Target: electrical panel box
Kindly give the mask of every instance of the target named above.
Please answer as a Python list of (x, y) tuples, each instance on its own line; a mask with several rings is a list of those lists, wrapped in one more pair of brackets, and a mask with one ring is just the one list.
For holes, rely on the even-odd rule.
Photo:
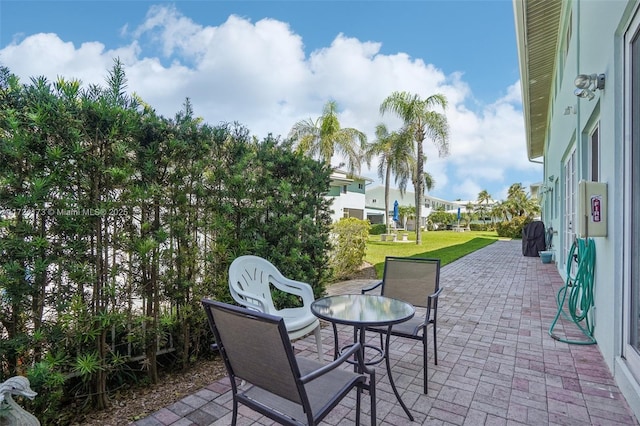
[(578, 185), (578, 198), (577, 225), (578, 237), (582, 238), (599, 237), (607, 237), (607, 183), (595, 182), (581, 180)]

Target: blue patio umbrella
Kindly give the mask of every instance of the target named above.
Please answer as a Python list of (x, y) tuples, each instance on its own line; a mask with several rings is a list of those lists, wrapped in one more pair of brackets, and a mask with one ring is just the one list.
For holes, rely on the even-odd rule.
[(394, 201), (393, 216), (393, 220), (397, 222), (399, 219), (399, 205), (397, 200)]
[(461, 211), (460, 207), (458, 207), (457, 212), (457, 220), (460, 221), (461, 217)]

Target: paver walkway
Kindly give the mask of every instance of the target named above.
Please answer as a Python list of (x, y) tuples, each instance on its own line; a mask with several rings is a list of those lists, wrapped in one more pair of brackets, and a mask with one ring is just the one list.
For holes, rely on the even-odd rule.
[[(441, 268), (441, 293), (438, 316), (438, 366), (433, 364), (433, 347), (429, 343), (429, 395), (422, 394), (421, 343), (392, 337), (391, 361), (395, 384), (415, 418), (414, 424), (453, 425), (639, 425), (615, 383), (596, 345), (570, 345), (550, 338), (548, 329), (557, 312), (556, 293), (563, 284), (554, 264), (544, 264), (537, 258), (522, 256), (520, 241), (499, 241)], [(136, 426), (229, 425), (231, 421), (231, 397), (228, 380), (223, 379), (135, 423)], [(411, 424), (392, 393), (383, 364), (377, 367), (377, 425)], [(323, 422), (327, 425), (353, 425), (355, 417), (355, 398), (347, 397)], [(272, 425), (271, 421), (240, 405), (238, 425)], [(353, 280), (331, 286), (328, 293), (357, 293), (372, 280)], [(311, 336), (294, 343), (295, 348), (303, 355), (315, 358), (315, 339)], [(322, 329), (326, 359), (331, 359), (333, 348), (333, 333), (330, 325)], [(553, 332), (557, 335), (579, 338), (574, 325), (560, 321)], [(369, 424), (369, 406), (366, 396), (363, 400), (363, 424)], [(352, 337), (352, 329), (339, 328), (341, 342)]]

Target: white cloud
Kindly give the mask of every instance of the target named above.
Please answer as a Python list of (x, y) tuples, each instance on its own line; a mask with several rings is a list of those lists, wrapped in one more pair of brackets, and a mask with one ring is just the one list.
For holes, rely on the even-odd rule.
[(134, 42), (128, 46), (113, 50), (105, 50), (105, 46), (99, 42), (86, 42), (77, 47), (73, 43), (62, 41), (57, 35), (49, 33), (41, 33), (27, 37), (18, 44), (13, 43), (0, 50), (0, 62), (21, 78), (22, 82), (27, 82), (29, 78), (42, 75), (54, 81), (59, 76), (81, 80), (85, 85), (94, 84), (104, 84), (108, 69), (113, 66), (113, 58), (120, 57), (125, 63), (133, 61), (137, 55), (140, 47)]
[[(104, 44), (94, 41), (75, 46), (53, 34), (34, 34), (0, 49), (0, 62), (25, 81), (31, 76), (44, 75), (53, 80), (59, 76), (81, 79), (84, 84), (94, 83), (103, 84), (116, 56), (125, 64), (129, 87), (163, 115), (172, 116), (180, 109), (186, 97), (191, 99), (196, 114), (212, 124), (228, 121), (239, 121), (261, 138), (270, 133), (285, 136), (296, 121), (319, 116), (327, 100), (335, 99), (340, 109), (342, 126), (359, 128), (373, 139), (375, 126), (383, 121), (391, 131), (401, 124), (394, 116), (380, 117), (379, 105), (392, 91), (410, 91), (424, 97), (442, 92), (449, 101), (447, 116), (451, 126), (450, 157), (440, 159), (435, 148), (429, 141), (425, 147), (428, 158), (426, 169), (436, 180), (434, 195), (452, 199), (476, 199), (479, 190), (495, 188), (494, 192), (504, 192), (511, 183), (520, 181), (514, 173), (534, 174), (541, 169), (526, 160), (519, 82), (506, 87), (507, 95), (475, 112), (466, 106), (473, 102), (472, 90), (465, 81), (462, 71), (446, 75), (436, 66), (401, 52), (390, 55), (380, 54), (381, 42), (361, 41), (338, 33), (330, 45), (305, 55), (303, 39), (286, 23), (271, 19), (263, 19), (254, 23), (247, 19), (232, 15), (220, 26), (202, 26), (173, 7), (155, 6), (150, 8), (145, 21), (135, 29), (122, 28), (121, 33), (130, 35), (132, 42), (109, 51)], [(377, 169), (374, 165), (370, 171), (363, 170), (363, 174), (375, 178)]]

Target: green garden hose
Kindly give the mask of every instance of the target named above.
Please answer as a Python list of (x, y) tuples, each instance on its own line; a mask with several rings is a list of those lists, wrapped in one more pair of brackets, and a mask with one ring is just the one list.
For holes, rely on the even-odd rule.
[[(593, 324), (590, 318), (589, 312), (593, 304), (594, 271), (595, 263), (595, 245), (593, 239), (576, 239), (570, 249), (567, 265), (565, 285), (558, 291), (557, 296), (558, 311), (549, 329), (550, 336), (556, 340), (571, 344), (586, 345), (595, 344), (596, 340), (593, 336)], [(562, 339), (552, 333), (561, 314), (577, 326), (588, 339), (584, 341)], [(574, 258), (578, 261), (575, 271), (575, 277), (571, 273)], [(568, 314), (564, 309), (565, 301), (567, 305)]]

